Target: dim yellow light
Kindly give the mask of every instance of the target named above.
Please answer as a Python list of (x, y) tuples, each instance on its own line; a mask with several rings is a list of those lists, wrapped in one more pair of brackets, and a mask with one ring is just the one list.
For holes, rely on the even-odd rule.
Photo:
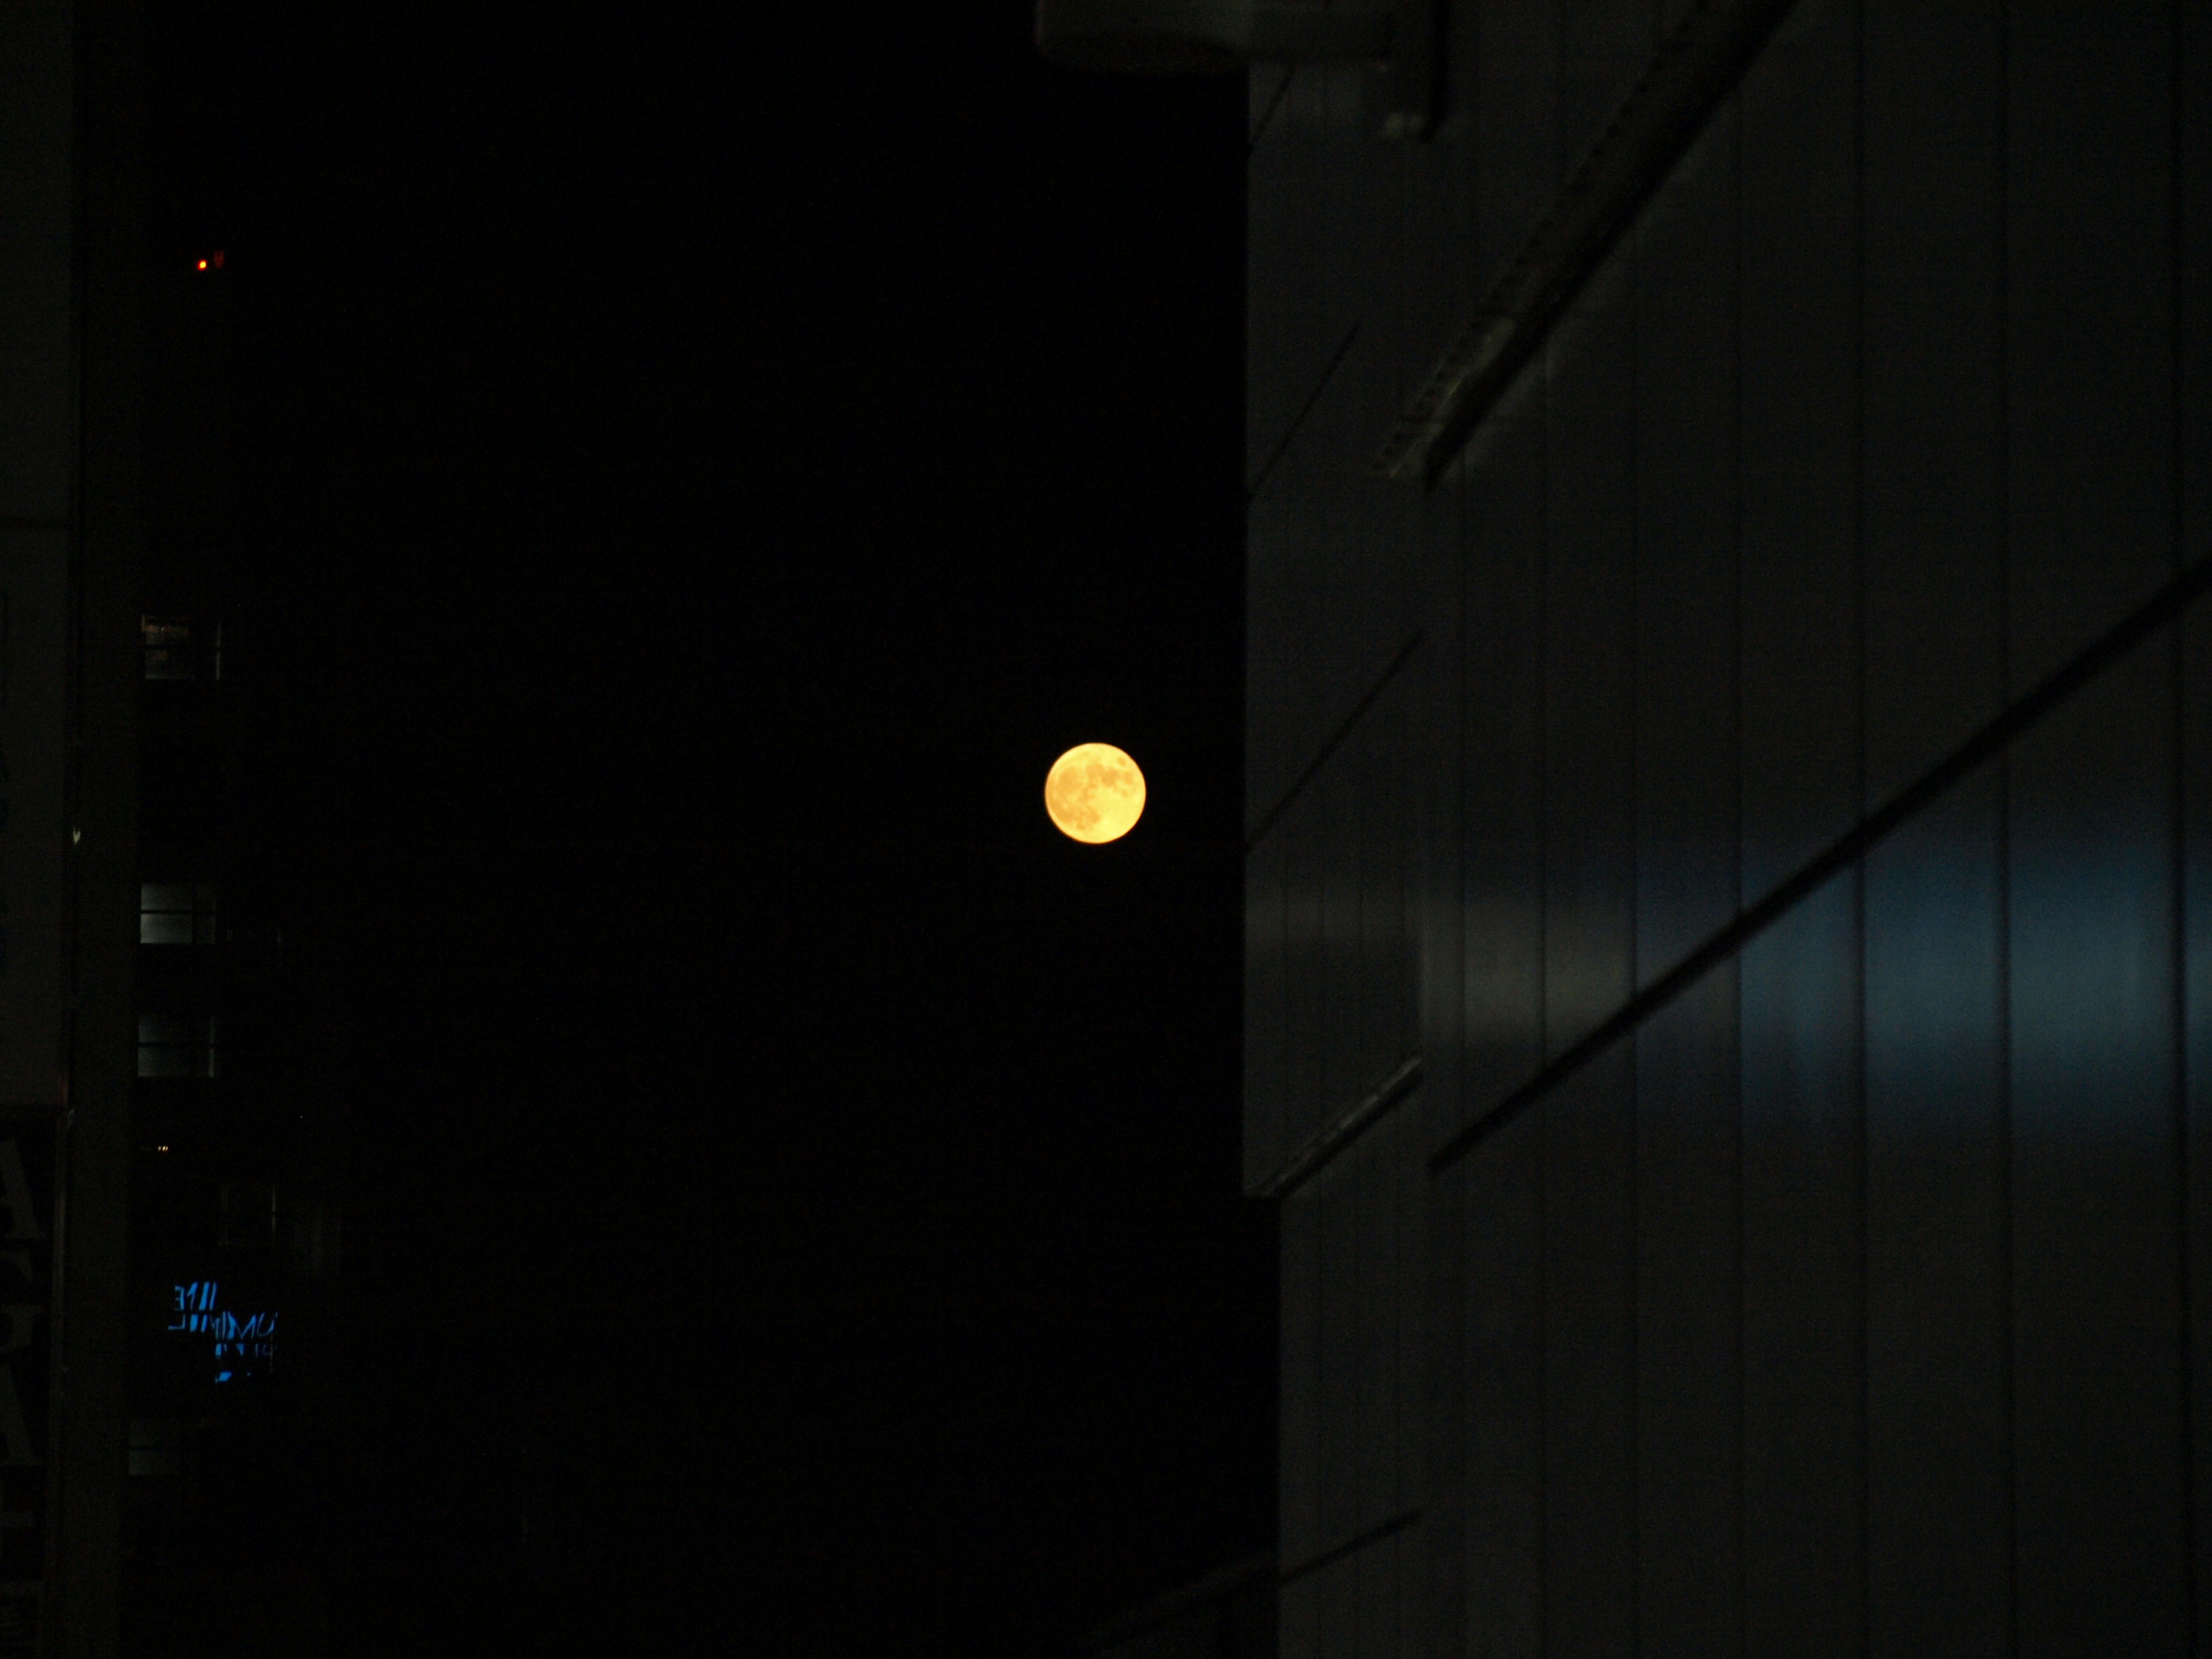
[(1072, 839), (1093, 845), (1111, 842), (1127, 834), (1141, 815), (1146, 801), (1146, 783), (1140, 769), (1126, 752), (1107, 743), (1086, 743), (1067, 750), (1051, 767), (1043, 789), (1047, 811), (1055, 826)]

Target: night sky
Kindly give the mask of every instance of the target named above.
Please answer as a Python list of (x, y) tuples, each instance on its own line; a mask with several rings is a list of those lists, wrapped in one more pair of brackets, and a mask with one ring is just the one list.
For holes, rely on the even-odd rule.
[[(1273, 1540), (1273, 1215), (1239, 1195), (1243, 81), (1109, 81), (1040, 64), (1018, 3), (702, 9), (156, 8), (149, 256), (164, 283), (199, 243), (225, 247), (235, 460), (232, 658), (252, 714), (253, 829), (331, 979), (351, 1114), (341, 1308), (302, 1358), (318, 1376), (283, 1535), (327, 1577), (338, 1651), (1042, 1654), (1100, 1618)], [(1127, 842), (1082, 848), (1049, 828), (1039, 794), (1052, 757), (1082, 739), (1119, 743), (1146, 769), (1151, 804)]]

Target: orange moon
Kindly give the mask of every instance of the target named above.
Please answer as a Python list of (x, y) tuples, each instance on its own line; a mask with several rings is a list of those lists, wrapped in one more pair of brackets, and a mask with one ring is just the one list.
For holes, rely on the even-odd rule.
[(1066, 751), (1052, 765), (1043, 789), (1046, 809), (1056, 828), (1073, 840), (1093, 844), (1111, 842), (1127, 833), (1141, 816), (1146, 795), (1144, 776), (1132, 758), (1119, 748), (1103, 743), (1085, 743)]

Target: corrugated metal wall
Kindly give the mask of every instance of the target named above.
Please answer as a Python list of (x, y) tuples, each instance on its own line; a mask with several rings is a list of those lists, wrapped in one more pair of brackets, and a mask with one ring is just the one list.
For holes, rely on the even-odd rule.
[(1369, 476), (1398, 415), (1689, 3), (1458, 0), (1449, 13), (1446, 119), (1423, 144), (1370, 137), (1360, 70), (1255, 70), (1251, 170), (1248, 1185), (1283, 1193), (1282, 1633), (1285, 1654), (2212, 1652), (2212, 599), (2160, 628), (1711, 973), (1490, 1134), (1462, 1133), (1677, 962), (2212, 547), (2212, 8), (2196, 0), (1802, 0), (1483, 427), (1457, 481), (1429, 493)]

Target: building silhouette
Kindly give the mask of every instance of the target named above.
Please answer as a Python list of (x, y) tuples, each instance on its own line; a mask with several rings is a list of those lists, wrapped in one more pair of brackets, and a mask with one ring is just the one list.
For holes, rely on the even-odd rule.
[(0, 1261), (20, 1275), (0, 1381), (0, 1652), (90, 1656), (313, 1653), (321, 1641), (318, 1587), (292, 1539), (305, 1427), (297, 1362), (337, 1261), (333, 1048), (313, 1019), (331, 1000), (313, 949), (301, 951), (291, 873), (267, 805), (277, 791), (249, 736), (256, 680), (242, 568), (228, 394), (235, 256), (223, 246), (224, 202), (194, 148), (191, 89), (161, 82), (151, 20), (134, 6), (15, 7), (0, 29), (0, 776), (9, 791), (0, 831), (5, 957), (0, 958)]
[(1399, 9), (1399, 64), (1256, 63), (1250, 70), (1247, 1189), (1281, 1204), (1280, 1627), (1283, 1654), (2204, 1652), (2212, 1626), (2212, 611), (2199, 599), (2212, 520), (2212, 15), (2196, 4), (1896, 0), (1450, 0), (1419, 137), (1400, 118), (1425, 9)]

